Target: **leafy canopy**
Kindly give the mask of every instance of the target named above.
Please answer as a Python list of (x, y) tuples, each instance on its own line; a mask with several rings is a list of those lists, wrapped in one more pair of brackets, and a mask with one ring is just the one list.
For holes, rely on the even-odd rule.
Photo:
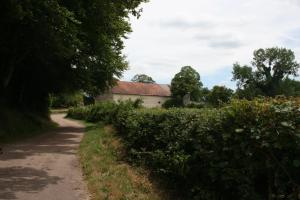
[(191, 100), (198, 101), (200, 97), (201, 91), (202, 83), (200, 80), (200, 76), (198, 72), (196, 70), (189, 66), (186, 66), (182, 67), (180, 72), (175, 75), (171, 82), (171, 90), (173, 98), (176, 98), (181, 99), (186, 95), (190, 95), (191, 99)]
[(146, 83), (154, 83), (156, 82), (152, 79), (153, 78), (145, 74), (136, 74), (132, 79), (131, 81), (135, 82)]
[(233, 90), (224, 86), (214, 86), (213, 88), (208, 95), (207, 100), (209, 103), (215, 106), (217, 106), (221, 105), (230, 101), (233, 94)]
[(116, 77), (120, 76), (127, 67), (127, 62), (122, 54), (123, 42), (131, 28), (128, 20), (130, 15), (139, 16), (140, 12), (138, 6), (147, 0), (129, 0), (125, 1), (105, 0), (52, 0), (46, 1), (26, 0), (22, 1), (6, 0), (1, 3), (0, 24), (1, 28), (0, 37), (0, 52), (1, 56), (0, 63), (0, 103), (9, 104), (15, 107), (44, 112), (47, 107), (48, 93), (59, 93), (81, 89), (93, 95), (97, 94), (113, 83)]
[(286, 48), (282, 48), (274, 47), (275, 48), (259, 49), (254, 51), (254, 55), (253, 60), (251, 63), (252, 66), (242, 66), (238, 63), (234, 64), (233, 69), (233, 80), (237, 82), (238, 91), (241, 97), (251, 97), (259, 95), (270, 96), (274, 96), (280, 94), (279, 91), (280, 84), (282, 83), (283, 79), (289, 78), (291, 76), (297, 76), (297, 73), (300, 66), (298, 62), (295, 59), (294, 52)]

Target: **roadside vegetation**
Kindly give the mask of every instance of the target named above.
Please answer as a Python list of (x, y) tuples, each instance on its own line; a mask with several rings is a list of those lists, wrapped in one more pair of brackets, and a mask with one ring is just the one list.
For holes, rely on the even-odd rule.
[(16, 111), (18, 110), (5, 108), (1, 108), (0, 121), (0, 144), (14, 142), (28, 138), (52, 129), (56, 127), (56, 124), (50, 121), (49, 118), (45, 117), (41, 117), (40, 115), (36, 115), (31, 113), (27, 113)]
[(232, 77), (232, 81), (236, 81), (236, 91), (221, 85), (216, 85), (211, 89), (205, 87), (201, 80), (200, 74), (190, 66), (186, 66), (182, 67), (180, 72), (175, 75), (171, 82), (171, 86), (172, 98), (164, 103), (163, 107), (167, 108), (174, 107), (204, 108), (205, 107), (221, 107), (229, 103), (231, 99), (245, 99), (252, 100), (257, 97), (274, 97), (280, 95), (288, 97), (299, 97), (300, 93), (300, 81), (294, 78), (298, 76), (300, 64), (296, 61), (294, 52), (290, 49), (275, 47), (272, 48), (258, 49), (254, 51), (251, 65), (241, 65), (238, 63), (233, 64)]
[(124, 39), (131, 31), (130, 16), (139, 17), (141, 12), (139, 5), (147, 0), (135, 0), (121, 1), (77, 0), (73, 1), (63, 0), (37, 1), (32, 0), (22, 1), (7, 0), (1, 3), (0, 24), (2, 28), (0, 34), (0, 52), (1, 56), (0, 63), (0, 107), (9, 108), (21, 112), (44, 116), (48, 115), (49, 101), (49, 95), (61, 96), (61, 94), (71, 94), (78, 91), (83, 91), (91, 95), (96, 95), (113, 85), (116, 77), (120, 77), (128, 65), (122, 53), (124, 46)]
[(1, 28), (0, 37), (0, 117), (0, 143), (7, 141), (13, 141), (18, 138), (23, 138), (52, 126), (49, 117), (49, 108), (66, 107), (80, 105), (82, 96), (78, 95), (77, 91), (83, 91), (91, 96), (98, 94), (115, 83), (115, 78), (121, 76), (123, 71), (127, 69), (127, 62), (122, 54), (124, 46), (123, 40), (131, 31), (130, 16), (140, 17), (141, 10), (137, 7), (146, 0), (112, 1), (106, 1), (92, 0), (88, 2), (84, 0), (77, 0), (73, 1), (63, 0), (37, 1), (32, 0), (24, 1), (7, 0), (1, 3), (0, 24)]
[[(111, 102), (101, 103), (93, 106), (70, 109), (68, 115), (70, 117), (95, 122), (102, 122), (106, 124), (113, 124), (117, 131), (117, 135), (123, 139), (128, 159), (133, 163), (150, 168), (151, 172), (167, 179), (185, 199), (215, 200), (220, 199), (245, 199), (249, 200), (256, 199), (298, 199), (300, 182), (300, 137), (299, 133), (300, 121), (300, 99), (290, 99), (282, 98), (268, 99), (244, 100), (235, 100), (223, 108), (199, 109), (135, 109), (132, 102), (116, 104)], [(102, 174), (94, 175), (95, 179)]]
[[(76, 106), (68, 111), (68, 117), (94, 123), (88, 125), (86, 135), (81, 146), (80, 153), (87, 180), (95, 199), (165, 199), (148, 178), (148, 173), (138, 167), (149, 169), (150, 176), (154, 175), (162, 179), (184, 199), (207, 200), (266, 200), (298, 200), (300, 195), (300, 82), (297, 78), (300, 66), (292, 50), (280, 47), (276, 47), (254, 50), (251, 65), (233, 64), (232, 79), (238, 88), (234, 91), (221, 85), (209, 89), (202, 83), (200, 74), (191, 66), (183, 66), (171, 81), (171, 99), (164, 103), (164, 109), (143, 109), (140, 100), (133, 102), (104, 102), (82, 107), (82, 104), (95, 104), (95, 97), (113, 86), (128, 67), (128, 62), (123, 54), (124, 40), (131, 31), (130, 17), (140, 17), (142, 10), (139, 6), (149, 0), (106, 1), (102, 0), (59, 0), (39, 1), (29, 0), (23, 1), (7, 0), (1, 2), (0, 23), (1, 28), (0, 35), (0, 143), (26, 138), (55, 126), (50, 122), (49, 107), (56, 108)], [(156, 83), (151, 77), (145, 74), (137, 74), (131, 81), (146, 83)]]
[(66, 108), (80, 106), (84, 104), (84, 97), (82, 92), (75, 92), (77, 93), (63, 94), (50, 94), (49, 97), (49, 107), (52, 109), (64, 109)]
[(125, 157), (125, 148), (123, 142), (117, 134), (112, 126), (107, 126), (102, 123), (93, 124), (87, 122), (86, 133), (80, 145), (80, 157), (86, 179), (88, 183), (88, 188), (92, 195), (93, 200), (103, 199), (118, 200), (164, 200), (168, 199), (166, 195), (162, 191), (157, 189), (157, 184), (153, 183), (148, 172), (141, 168), (128, 164)]

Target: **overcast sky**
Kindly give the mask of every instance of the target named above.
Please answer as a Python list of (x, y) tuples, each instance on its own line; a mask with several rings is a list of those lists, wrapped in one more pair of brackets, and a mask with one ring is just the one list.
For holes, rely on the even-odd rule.
[(300, 62), (300, 0), (184, 0), (150, 0), (150, 2), (142, 5), (143, 11), (142, 15), (138, 20), (131, 19), (133, 32), (129, 35), (129, 39), (125, 41), (125, 47), (124, 54), (126, 55), (130, 65), (130, 69), (124, 73), (123, 80), (130, 80), (135, 74), (142, 73), (149, 75), (158, 83), (169, 83), (175, 74), (179, 72), (182, 66), (190, 65), (200, 73), (201, 79), (204, 85), (211, 88), (214, 85), (224, 85), (234, 88), (235, 83), (231, 81), (232, 64), (237, 61), (243, 64), (247, 64), (251, 61), (254, 49), (263, 48), (276, 46), (290, 48), (295, 52), (298, 61)]

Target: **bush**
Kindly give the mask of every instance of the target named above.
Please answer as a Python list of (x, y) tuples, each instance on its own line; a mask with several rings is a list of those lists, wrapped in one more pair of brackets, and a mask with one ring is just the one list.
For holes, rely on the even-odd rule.
[(50, 98), (50, 107), (53, 108), (66, 108), (78, 106), (83, 105), (83, 95), (80, 93), (75, 93), (73, 94), (64, 94), (54, 95), (50, 95), (49, 100)]
[(94, 105), (95, 103), (95, 98), (86, 94), (84, 94), (83, 99), (83, 104), (86, 106), (90, 105)]
[(197, 103), (199, 102), (195, 103), (191, 103), (185, 106), (187, 108), (197, 108), (198, 109), (206, 108), (210, 107), (206, 104), (202, 102)]
[(167, 108), (168, 110), (168, 108), (183, 107), (182, 100), (174, 98), (170, 99), (169, 99), (165, 101), (162, 105), (163, 108)]
[(133, 100), (114, 102), (115, 101), (111, 101), (97, 102), (96, 104), (92, 105), (77, 107), (72, 108), (68, 110), (68, 115), (66, 116), (76, 119), (81, 120), (85, 120), (89, 122), (96, 122), (101, 121), (107, 123), (113, 123), (114, 120), (116, 120), (117, 113), (132, 110), (138, 108), (142, 108), (142, 103), (143, 103), (140, 99), (136, 99), (138, 100), (132, 101)]
[(92, 108), (92, 106), (80, 106), (82, 107), (77, 107), (69, 108), (68, 110), (67, 117), (73, 118), (74, 119), (83, 120), (87, 120), (88, 116), (89, 118), (90, 111)]
[(169, 178), (184, 194), (190, 194), (185, 198), (192, 199), (216, 200), (220, 199), (229, 200), (236, 199), (255, 200), (270, 199), (297, 199), (300, 194), (300, 102), (296, 99), (260, 99), (252, 101), (242, 100), (233, 102), (226, 107), (219, 109), (134, 109), (128, 106), (120, 107), (111, 114), (111, 121), (123, 136), (132, 161), (149, 166), (155, 172)]

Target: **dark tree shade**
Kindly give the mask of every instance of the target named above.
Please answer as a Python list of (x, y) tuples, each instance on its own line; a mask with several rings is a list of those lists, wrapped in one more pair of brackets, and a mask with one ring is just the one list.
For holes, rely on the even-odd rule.
[(114, 77), (119, 77), (128, 66), (122, 54), (123, 40), (131, 30), (128, 18), (130, 14), (138, 16), (140, 12), (137, 8), (144, 0), (130, 0), (126, 1), (106, 0), (51, 0), (47, 1), (27, 0), (22, 1), (6, 0), (1, 3), (0, 24), (1, 28), (0, 37), (0, 100), (2, 104), (9, 104), (16, 107), (44, 112), (47, 107), (48, 94), (82, 89), (93, 95), (101, 91), (114, 82)]

